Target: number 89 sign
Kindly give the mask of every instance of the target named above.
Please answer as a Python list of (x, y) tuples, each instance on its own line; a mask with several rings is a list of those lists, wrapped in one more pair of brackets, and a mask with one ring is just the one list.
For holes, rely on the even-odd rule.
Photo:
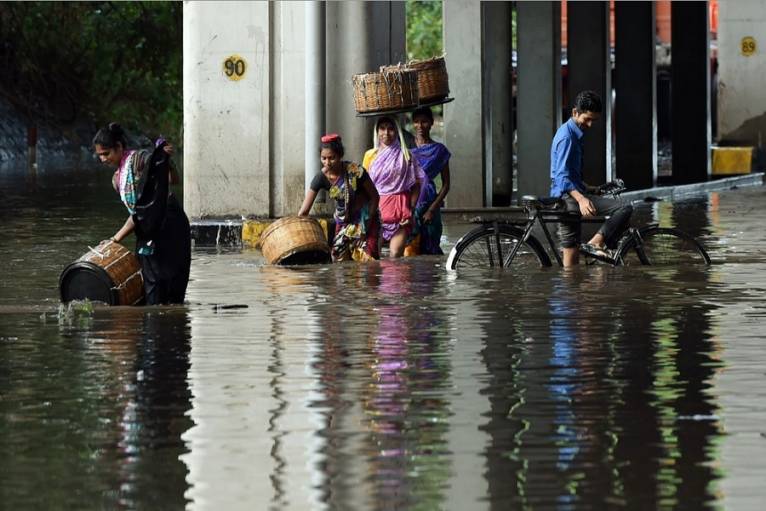
[(245, 60), (238, 55), (231, 55), (224, 60), (223, 65), (223, 73), (229, 80), (238, 81), (244, 77), (247, 67)]

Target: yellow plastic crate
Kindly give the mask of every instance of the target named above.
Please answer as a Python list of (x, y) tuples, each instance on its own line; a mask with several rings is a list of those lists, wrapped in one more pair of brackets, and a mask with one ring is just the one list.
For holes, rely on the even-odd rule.
[(712, 175), (749, 174), (752, 167), (753, 147), (714, 147), (712, 150)]

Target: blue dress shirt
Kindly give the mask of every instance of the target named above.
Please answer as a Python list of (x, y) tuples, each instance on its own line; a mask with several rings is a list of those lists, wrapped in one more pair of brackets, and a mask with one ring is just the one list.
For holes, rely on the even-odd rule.
[(585, 133), (578, 127), (573, 118), (572, 117), (557, 130), (552, 142), (551, 151), (551, 166), (550, 170), (551, 182), (550, 196), (555, 197), (560, 197), (565, 193), (575, 190), (585, 193), (586, 187), (583, 181), (582, 172), (583, 144), (582, 138)]

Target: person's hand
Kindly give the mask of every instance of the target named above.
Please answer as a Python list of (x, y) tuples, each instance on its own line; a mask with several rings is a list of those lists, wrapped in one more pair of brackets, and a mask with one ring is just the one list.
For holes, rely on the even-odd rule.
[(168, 143), (166, 143), (166, 144), (163, 148), (163, 149), (167, 154), (172, 156), (174, 152), (174, 147), (172, 144)]
[(587, 197), (583, 196), (578, 200), (578, 204), (580, 209), (581, 215), (585, 217), (594, 216), (596, 215), (596, 209), (592, 202)]
[(423, 215), (423, 221), (425, 224), (429, 224), (433, 221), (434, 214), (429, 208)]

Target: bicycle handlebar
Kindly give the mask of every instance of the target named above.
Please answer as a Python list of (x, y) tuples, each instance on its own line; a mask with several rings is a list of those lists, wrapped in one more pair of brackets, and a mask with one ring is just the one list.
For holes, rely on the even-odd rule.
[(625, 184), (623, 180), (619, 178), (606, 183), (599, 186), (596, 193), (599, 195), (607, 195), (605, 194), (617, 195), (621, 193), (626, 190)]

